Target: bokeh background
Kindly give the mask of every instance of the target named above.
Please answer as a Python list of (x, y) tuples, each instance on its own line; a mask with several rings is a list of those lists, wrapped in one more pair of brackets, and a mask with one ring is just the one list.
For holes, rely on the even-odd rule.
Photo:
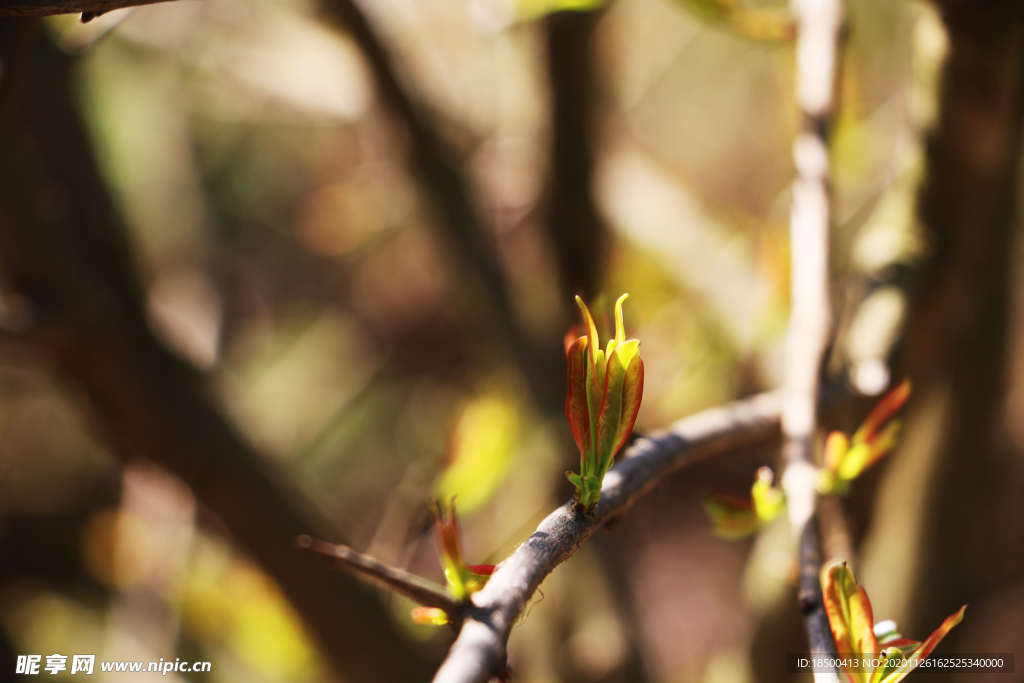
[[(84, 25), (74, 16), (0, 22), (0, 614), (3, 679), (17, 654), (94, 653), (102, 660), (209, 659), (213, 671), (171, 678), (215, 682), (424, 681), (453, 638), (449, 629), (410, 625), (408, 602), (367, 589), (288, 545), (297, 533), (317, 534), (442, 581), (425, 501), (457, 495), (470, 562), (498, 562), (572, 491), (562, 475), (577, 458), (564, 416), (562, 336), (575, 318), (570, 296), (581, 292), (602, 311), (625, 290), (627, 331), (641, 340), (647, 379), (637, 432), (653, 431), (698, 410), (780, 386), (788, 303), (788, 230), (795, 110), (792, 30), (783, 3), (614, 0), (603, 5), (555, 0), (378, 0), (361, 4), (365, 26), (341, 0), (182, 0), (105, 14)], [(916, 384), (897, 452), (857, 482), (846, 504), (858, 553), (850, 559), (880, 618), (896, 618), (907, 635), (922, 638), (965, 601), (968, 615), (942, 646), (945, 652), (1024, 652), (1024, 363), (1016, 217), (1024, 22), (1013, 2), (927, 4), (908, 0), (849, 0), (833, 131), (835, 341), (828, 361), (827, 427), (851, 429), (889, 383), (909, 374)], [(792, 546), (784, 522), (745, 542), (714, 538), (699, 503), (711, 488), (744, 492), (756, 467), (779, 459), (771, 445), (699, 464), (674, 476), (547, 579), (509, 644), (517, 682), (727, 683), (789, 681), (784, 654), (806, 649), (796, 608)], [(381, 83), (381, 59), (390, 59), (395, 81)], [(366, 26), (387, 54), (367, 52)], [(989, 680), (964, 673), (934, 680)]]

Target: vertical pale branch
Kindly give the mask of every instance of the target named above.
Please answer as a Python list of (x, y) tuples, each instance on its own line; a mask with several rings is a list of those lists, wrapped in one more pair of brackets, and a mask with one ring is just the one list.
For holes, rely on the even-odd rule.
[[(811, 652), (836, 652), (823, 607), (819, 579), (821, 560), (821, 539), (815, 512), (815, 469), (812, 460), (820, 370), (828, 339), (829, 313), (828, 259), (831, 210), (829, 183), (828, 126), (834, 100), (837, 47), (842, 17), (840, 0), (793, 0), (792, 7), (798, 27), (797, 54), (797, 100), (802, 114), (802, 128), (794, 144), (795, 175), (790, 233), (792, 260), (791, 293), (792, 309), (787, 341), (782, 413), (783, 451), (786, 468), (782, 483), (787, 495), (791, 525), (800, 543), (800, 607), (805, 617)], [(815, 681), (839, 681), (835, 671), (815, 674)]]

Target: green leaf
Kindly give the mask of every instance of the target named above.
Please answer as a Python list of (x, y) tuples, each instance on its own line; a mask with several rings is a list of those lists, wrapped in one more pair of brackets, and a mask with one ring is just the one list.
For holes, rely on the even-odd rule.
[(773, 488), (774, 475), (771, 469), (767, 467), (762, 467), (758, 469), (754, 484), (751, 489), (751, 497), (755, 512), (762, 524), (772, 521), (781, 513), (785, 505), (785, 496), (781, 489)]
[[(587, 352), (588, 361), (585, 382), (590, 431), (592, 438), (592, 448), (585, 453), (587, 469), (592, 468), (596, 470), (598, 457), (596, 451), (596, 437), (598, 430), (598, 418), (602, 404), (605, 372), (604, 353), (600, 348), (600, 343), (596, 326), (588, 308), (581, 298), (577, 295), (576, 300), (582, 312), (588, 337)], [(583, 470), (582, 474), (590, 473)]]
[[(615, 334), (614, 338), (617, 344), (623, 344), (625, 341), (624, 322), (622, 308), (623, 302), (629, 297), (628, 293), (623, 293), (616, 302), (614, 310), (615, 310)], [(628, 360), (625, 364), (628, 365)]]
[(622, 402), (622, 414), (620, 420), (619, 430), (613, 454), (623, 445), (632, 431), (636, 421), (642, 400), (644, 379), (644, 365), (642, 360), (637, 356), (631, 360), (627, 369), (623, 387)]
[(601, 475), (606, 471), (615, 452), (615, 444), (618, 434), (622, 416), (623, 385), (625, 380), (626, 371), (617, 360), (614, 352), (609, 360), (602, 401), (598, 418), (598, 424), (596, 448), (598, 466), (596, 474)]

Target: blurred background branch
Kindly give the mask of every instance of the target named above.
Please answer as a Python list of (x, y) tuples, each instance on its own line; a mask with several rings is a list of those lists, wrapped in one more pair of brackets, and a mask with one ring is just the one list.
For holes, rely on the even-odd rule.
[(0, 17), (18, 17), (47, 16), (63, 14), (87, 14), (86, 21), (89, 15), (97, 16), (112, 10), (162, 2), (168, 0), (0, 0)]
[[(247, 445), (211, 403), (201, 375), (168, 353), (153, 337), (147, 324), (127, 242), (96, 167), (90, 145), (69, 94), (70, 58), (56, 51), (42, 36), (36, 20), (5, 20), (0, 27), (0, 45), (5, 69), (0, 112), (0, 254), (6, 284), (29, 303), (33, 323), (26, 340), (61, 379), (82, 393), (115, 451), (124, 459), (151, 458), (182, 478), (244, 548), (274, 576), (347, 679), (354, 681), (425, 681), (429, 666), (396, 632), (374, 594), (349, 577), (339, 577), (319, 560), (294, 549), (293, 538), (307, 532), (336, 536), (275, 470)], [(61, 196), (60, 211), (48, 214), (41, 190)]]
[(562, 288), (562, 300), (570, 302), (577, 293), (590, 300), (598, 294), (608, 250), (608, 231), (594, 201), (594, 157), (593, 142), (597, 93), (601, 89), (595, 75), (594, 40), (595, 28), (604, 14), (603, 10), (554, 12), (545, 18), (547, 69), (551, 95), (551, 152), (545, 226), (555, 250)]
[(517, 317), (503, 269), (489, 231), (481, 220), (471, 187), (461, 170), (454, 149), (439, 134), (424, 106), (417, 101), (412, 91), (404, 85), (387, 47), (378, 37), (366, 15), (354, 0), (324, 0), (324, 10), (342, 24), (362, 50), (373, 76), (381, 99), (408, 136), (409, 163), (438, 215), (434, 224), (457, 258), (458, 268), (466, 278), (467, 289), (480, 295), (487, 319), (509, 347), (527, 382), (538, 408), (549, 414), (559, 414), (563, 403), (560, 375), (561, 354), (555, 337), (538, 348), (523, 330)]
[[(829, 137), (833, 112), (843, 8), (840, 0), (795, 0), (792, 6), (797, 25), (796, 101), (800, 109), (801, 128), (792, 147), (797, 176), (794, 180), (790, 228), (791, 270), (791, 313), (787, 332), (782, 417), (784, 472), (782, 482), (786, 495), (790, 525), (799, 545), (799, 607), (806, 624), (810, 652), (835, 654), (836, 649), (822, 599), (820, 574), (823, 558), (816, 506), (816, 451), (819, 423), (817, 410), (823, 365), (830, 338), (831, 309), (830, 234), (834, 224), (830, 186), (830, 164)], [(815, 673), (815, 681), (838, 681), (838, 671)]]

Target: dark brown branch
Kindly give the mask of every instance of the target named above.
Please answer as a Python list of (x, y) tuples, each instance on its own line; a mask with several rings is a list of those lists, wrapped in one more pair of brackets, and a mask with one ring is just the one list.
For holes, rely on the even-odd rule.
[[(938, 98), (938, 120), (927, 141), (925, 177), (917, 209), (932, 255), (912, 304), (903, 362), (914, 380), (919, 405), (943, 404), (919, 417), (921, 424), (933, 423), (921, 442), (933, 444), (931, 486), (922, 510), (911, 513), (925, 520), (913, 572), (897, 581), (909, 594), (909, 613), (901, 625), (908, 632), (925, 632), (950, 612), (950, 605), (991, 599), (1009, 585), (1009, 574), (992, 572), (991, 566), (1019, 567), (1020, 536), (1002, 526), (1005, 501), (1020, 499), (1014, 465), (1019, 449), (1007, 447), (1006, 426), (1018, 413), (1006, 409), (1008, 390), (1017, 377), (1013, 361), (1019, 356), (1013, 342), (1018, 336), (1021, 194), (1021, 154), (1024, 132), (1024, 5), (1014, 0), (958, 1), (936, 0), (949, 41)], [(962, 635), (955, 628), (948, 639), (950, 651), (959, 651)], [(999, 528), (998, 535), (979, 543), (979, 530)], [(967, 562), (962, 549), (970, 543), (981, 549)], [(956, 675), (932, 677), (940, 683)]]
[(462, 268), (493, 314), (495, 326), (509, 345), (539, 407), (549, 414), (560, 414), (564, 407), (563, 363), (559, 339), (542, 349), (534, 349), (517, 320), (499, 258), (488, 231), (481, 222), (472, 199), (472, 191), (457, 164), (455, 153), (430, 124), (427, 113), (402, 84), (395, 70), (392, 57), (377, 36), (363, 12), (352, 0), (323, 0), (323, 10), (340, 21), (361, 49), (374, 76), (380, 97), (409, 135), (410, 164), (415, 175), (429, 195), (439, 215), (437, 226), (456, 255)]
[(0, 0), (0, 17), (26, 17), (84, 13), (83, 21), (87, 21), (91, 18), (116, 9), (159, 3), (167, 0)]
[(640, 439), (622, 455), (619, 462), (606, 476), (600, 500), (588, 517), (572, 502), (567, 503), (547, 517), (533, 534), (497, 570), (483, 590), (473, 596), (474, 603), (446, 660), (434, 679), (434, 683), (484, 683), (506, 668), (506, 645), (512, 627), (541, 583), (556, 566), (567, 559), (599, 528), (622, 515), (640, 498), (668, 474), (686, 465), (711, 456), (776, 441), (779, 437), (779, 410), (777, 396), (765, 394), (699, 413), (678, 422), (662, 434)]
[(593, 149), (590, 141), (593, 121), (594, 79), (592, 47), (594, 30), (604, 10), (555, 12), (546, 18), (548, 73), (551, 97), (551, 160), (545, 229), (552, 243), (559, 268), (564, 300), (569, 303), (576, 294), (592, 297), (597, 294), (608, 236), (607, 229), (596, 208), (593, 195)]
[(425, 606), (439, 608), (445, 611), (453, 621), (461, 618), (465, 606), (441, 585), (405, 571), (388, 565), (374, 558), (356, 551), (344, 545), (336, 545), (304, 535), (296, 539), (297, 546), (330, 560), (340, 569), (357, 573), (370, 578), (389, 589)]
[(294, 548), (294, 537), (304, 533), (337, 536), (238, 433), (211, 402), (203, 376), (167, 352), (153, 337), (145, 321), (141, 289), (134, 276), (129, 245), (101, 179), (86, 132), (69, 95), (71, 60), (44, 41), (37, 20), (4, 20), (0, 22), (0, 55), (4, 68), (0, 89), (0, 260), (6, 284), (31, 305), (33, 327), (28, 334), (32, 348), (53, 367), (57, 375), (86, 399), (95, 421), (118, 455), (126, 459), (149, 457), (188, 482), (198, 499), (222, 520), (236, 541), (272, 575), (322, 644), (325, 653), (346, 680), (366, 683), (424, 681), (431, 669), (395, 630), (374, 592)]

